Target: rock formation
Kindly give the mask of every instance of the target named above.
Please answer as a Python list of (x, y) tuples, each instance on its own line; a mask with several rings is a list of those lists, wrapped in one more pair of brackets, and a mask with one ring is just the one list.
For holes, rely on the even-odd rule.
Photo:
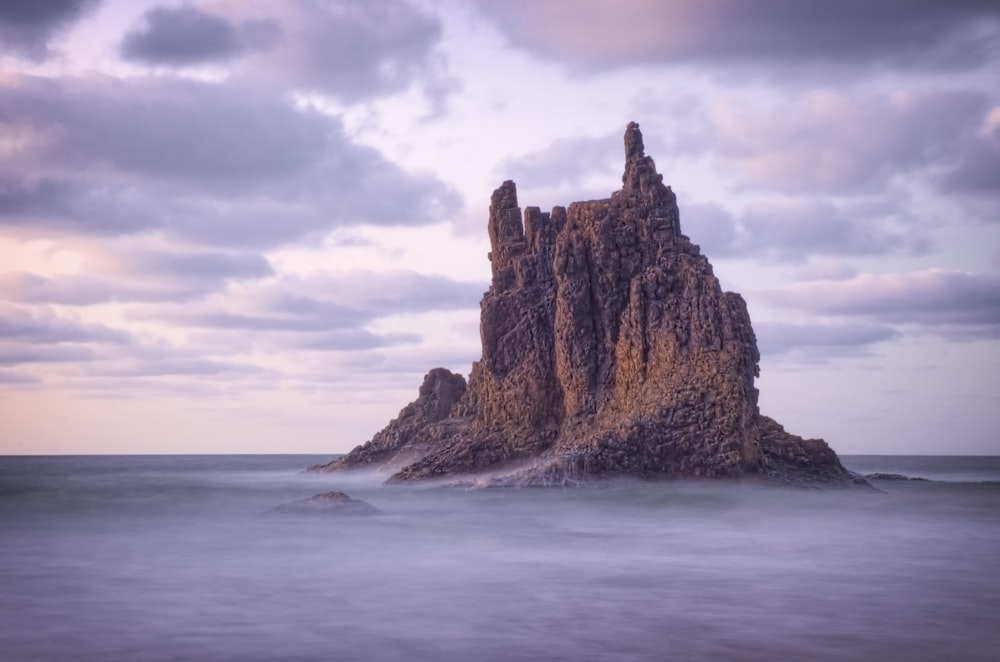
[(308, 514), (359, 515), (373, 515), (383, 513), (379, 509), (366, 502), (352, 498), (343, 492), (335, 491), (330, 491), (277, 506), (274, 511), (284, 513)]
[(482, 358), (473, 364), (469, 380), (438, 367), (427, 374), (417, 399), (372, 440), (318, 471), (373, 465), (391, 469), (393, 481), (480, 474), (490, 483), (523, 485), (558, 484), (607, 475), (729, 477), (760, 476), (797, 483), (853, 481), (824, 441), (798, 438), (758, 411), (758, 349), (745, 302), (739, 294), (722, 291), (708, 260), (680, 229), (677, 199), (645, 152), (638, 125), (630, 122), (625, 134), (625, 165), (622, 188), (607, 199), (576, 203), (544, 213), (532, 206), (520, 211), (514, 182), (506, 181), (492, 195), (488, 226), (493, 283), (481, 302)]

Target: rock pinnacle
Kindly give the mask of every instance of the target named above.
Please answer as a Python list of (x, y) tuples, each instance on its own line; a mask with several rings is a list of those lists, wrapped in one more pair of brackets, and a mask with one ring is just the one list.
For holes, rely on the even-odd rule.
[(708, 260), (681, 230), (676, 197), (645, 152), (639, 125), (631, 121), (624, 134), (625, 160), (621, 189), (604, 200), (577, 202), (545, 212), (531, 205), (520, 211), (515, 183), (506, 180), (492, 195), (488, 223), (492, 282), (481, 303), (482, 354), (467, 379), (438, 367), (427, 375), (416, 400), (376, 436), (341, 459), (315, 469), (332, 470), (381, 465), (397, 481), (447, 477), (503, 485), (558, 485), (606, 476), (752, 478), (798, 484), (848, 484), (856, 481), (824, 441), (798, 438), (759, 411), (755, 382), (760, 358), (746, 303), (738, 293), (723, 292)]

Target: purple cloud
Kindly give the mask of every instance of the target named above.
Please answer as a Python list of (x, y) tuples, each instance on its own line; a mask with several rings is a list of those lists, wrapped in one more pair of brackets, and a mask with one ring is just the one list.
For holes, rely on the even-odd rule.
[(867, 202), (842, 203), (796, 198), (788, 198), (750, 204), (737, 216), (712, 203), (687, 205), (682, 211), (682, 228), (696, 242), (703, 246), (707, 255), (724, 257), (787, 262), (801, 262), (813, 256), (869, 256), (889, 254), (918, 254), (926, 252), (930, 247), (928, 231), (918, 220), (910, 218), (889, 206)]
[(1000, 7), (986, 0), (957, 0), (945, 3), (934, 0), (882, 0), (876, 4), (863, 0), (845, 0), (820, 5), (789, 0), (765, 0), (749, 3), (738, 0), (682, 0), (666, 3), (655, 0), (635, 0), (625, 3), (608, 0), (584, 0), (568, 3), (557, 0), (539, 0), (521, 3), (477, 2), (483, 14), (496, 22), (514, 44), (534, 53), (587, 69), (661, 63), (691, 63), (716, 65), (741, 72), (761, 63), (771, 75), (811, 66), (836, 67), (848, 66), (867, 71), (876, 68), (947, 70), (975, 68), (987, 60), (1000, 39)]
[(952, 337), (1000, 337), (1000, 273), (972, 273), (956, 270), (928, 269), (909, 273), (863, 274), (847, 280), (799, 282), (783, 288), (760, 291), (755, 295), (773, 305), (820, 315), (859, 318), (879, 323), (911, 325)]
[(246, 87), (205, 83), (169, 77), (126, 79), (42, 79), (19, 75), (0, 84), (0, 114), (10, 135), (25, 138), (19, 152), (0, 157), (0, 226), (31, 227), (98, 235), (136, 233), (157, 230), (177, 238), (217, 245), (261, 247), (307, 240), (337, 227), (356, 224), (417, 225), (434, 221), (459, 205), (458, 195), (443, 183), (426, 175), (411, 175), (390, 162), (372, 148), (356, 144), (346, 136), (338, 120)]
[(262, 57), (259, 65), (287, 85), (329, 95), (350, 103), (399, 92), (417, 84), (431, 95), (435, 105), (441, 105), (454, 86), (445, 71), (443, 58), (435, 51), (444, 31), (437, 16), (406, 0), (381, 0), (377, 2), (358, 2), (351, 0), (293, 0), (275, 6), (285, 37), (278, 48)]
[(187, 66), (233, 59), (254, 51), (264, 51), (274, 46), (281, 33), (281, 28), (276, 21), (258, 20), (233, 23), (224, 17), (205, 12), (189, 4), (175, 7), (158, 7), (145, 12), (143, 25), (126, 34), (119, 49), (124, 58), (154, 65)]
[(888, 325), (854, 321), (845, 321), (802, 323), (793, 323), (773, 321), (757, 321), (754, 325), (760, 351), (764, 355), (793, 355), (801, 359), (822, 360), (835, 357), (864, 355), (870, 345), (899, 337), (900, 333)]
[(49, 44), (57, 34), (74, 23), (99, 4), (99, 0), (4, 0), (0, 5), (0, 55), (5, 50), (35, 61), (42, 61), (53, 55)]
[(733, 174), (739, 186), (798, 194), (811, 192), (855, 195), (882, 191), (899, 176), (934, 174), (927, 169), (949, 163), (970, 146), (989, 106), (986, 94), (968, 91), (851, 95), (818, 90), (783, 102), (778, 106), (743, 97), (719, 98), (707, 106), (702, 130), (679, 138), (679, 148), (690, 154), (705, 154), (717, 164), (719, 171)]

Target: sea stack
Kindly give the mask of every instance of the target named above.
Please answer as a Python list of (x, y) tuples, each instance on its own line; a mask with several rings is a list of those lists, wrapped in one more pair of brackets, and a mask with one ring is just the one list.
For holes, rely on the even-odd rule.
[(369, 441), (317, 471), (379, 466), (391, 472), (390, 481), (477, 476), (488, 485), (559, 485), (606, 476), (749, 478), (796, 484), (845, 484), (857, 481), (823, 440), (797, 438), (759, 412), (756, 380), (760, 358), (746, 303), (739, 294), (722, 290), (709, 261), (682, 231), (676, 197), (657, 172), (653, 159), (646, 155), (638, 124), (630, 122), (625, 133), (625, 163), (621, 189), (606, 199), (578, 202), (546, 212), (530, 206), (521, 211), (514, 182), (506, 181), (492, 194), (488, 223), (492, 283), (481, 302), (482, 359), (474, 363), (468, 380), (440, 367), (428, 372), (416, 399)]

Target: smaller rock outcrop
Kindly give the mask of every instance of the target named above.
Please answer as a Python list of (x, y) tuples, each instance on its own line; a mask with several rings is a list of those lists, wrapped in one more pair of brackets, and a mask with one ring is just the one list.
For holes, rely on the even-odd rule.
[(341, 491), (330, 491), (281, 505), (274, 509), (279, 512), (303, 514), (365, 515), (374, 515), (383, 513), (379, 509), (361, 500), (354, 499)]
[(465, 378), (444, 368), (436, 368), (427, 373), (419, 390), (417, 399), (403, 408), (398, 416), (366, 443), (357, 447), (343, 457), (329, 463), (312, 466), (309, 471), (323, 471), (346, 468), (403, 466), (427, 454), (430, 448), (448, 437), (455, 423), (450, 417), (456, 404), (466, 393), (467, 386)]

